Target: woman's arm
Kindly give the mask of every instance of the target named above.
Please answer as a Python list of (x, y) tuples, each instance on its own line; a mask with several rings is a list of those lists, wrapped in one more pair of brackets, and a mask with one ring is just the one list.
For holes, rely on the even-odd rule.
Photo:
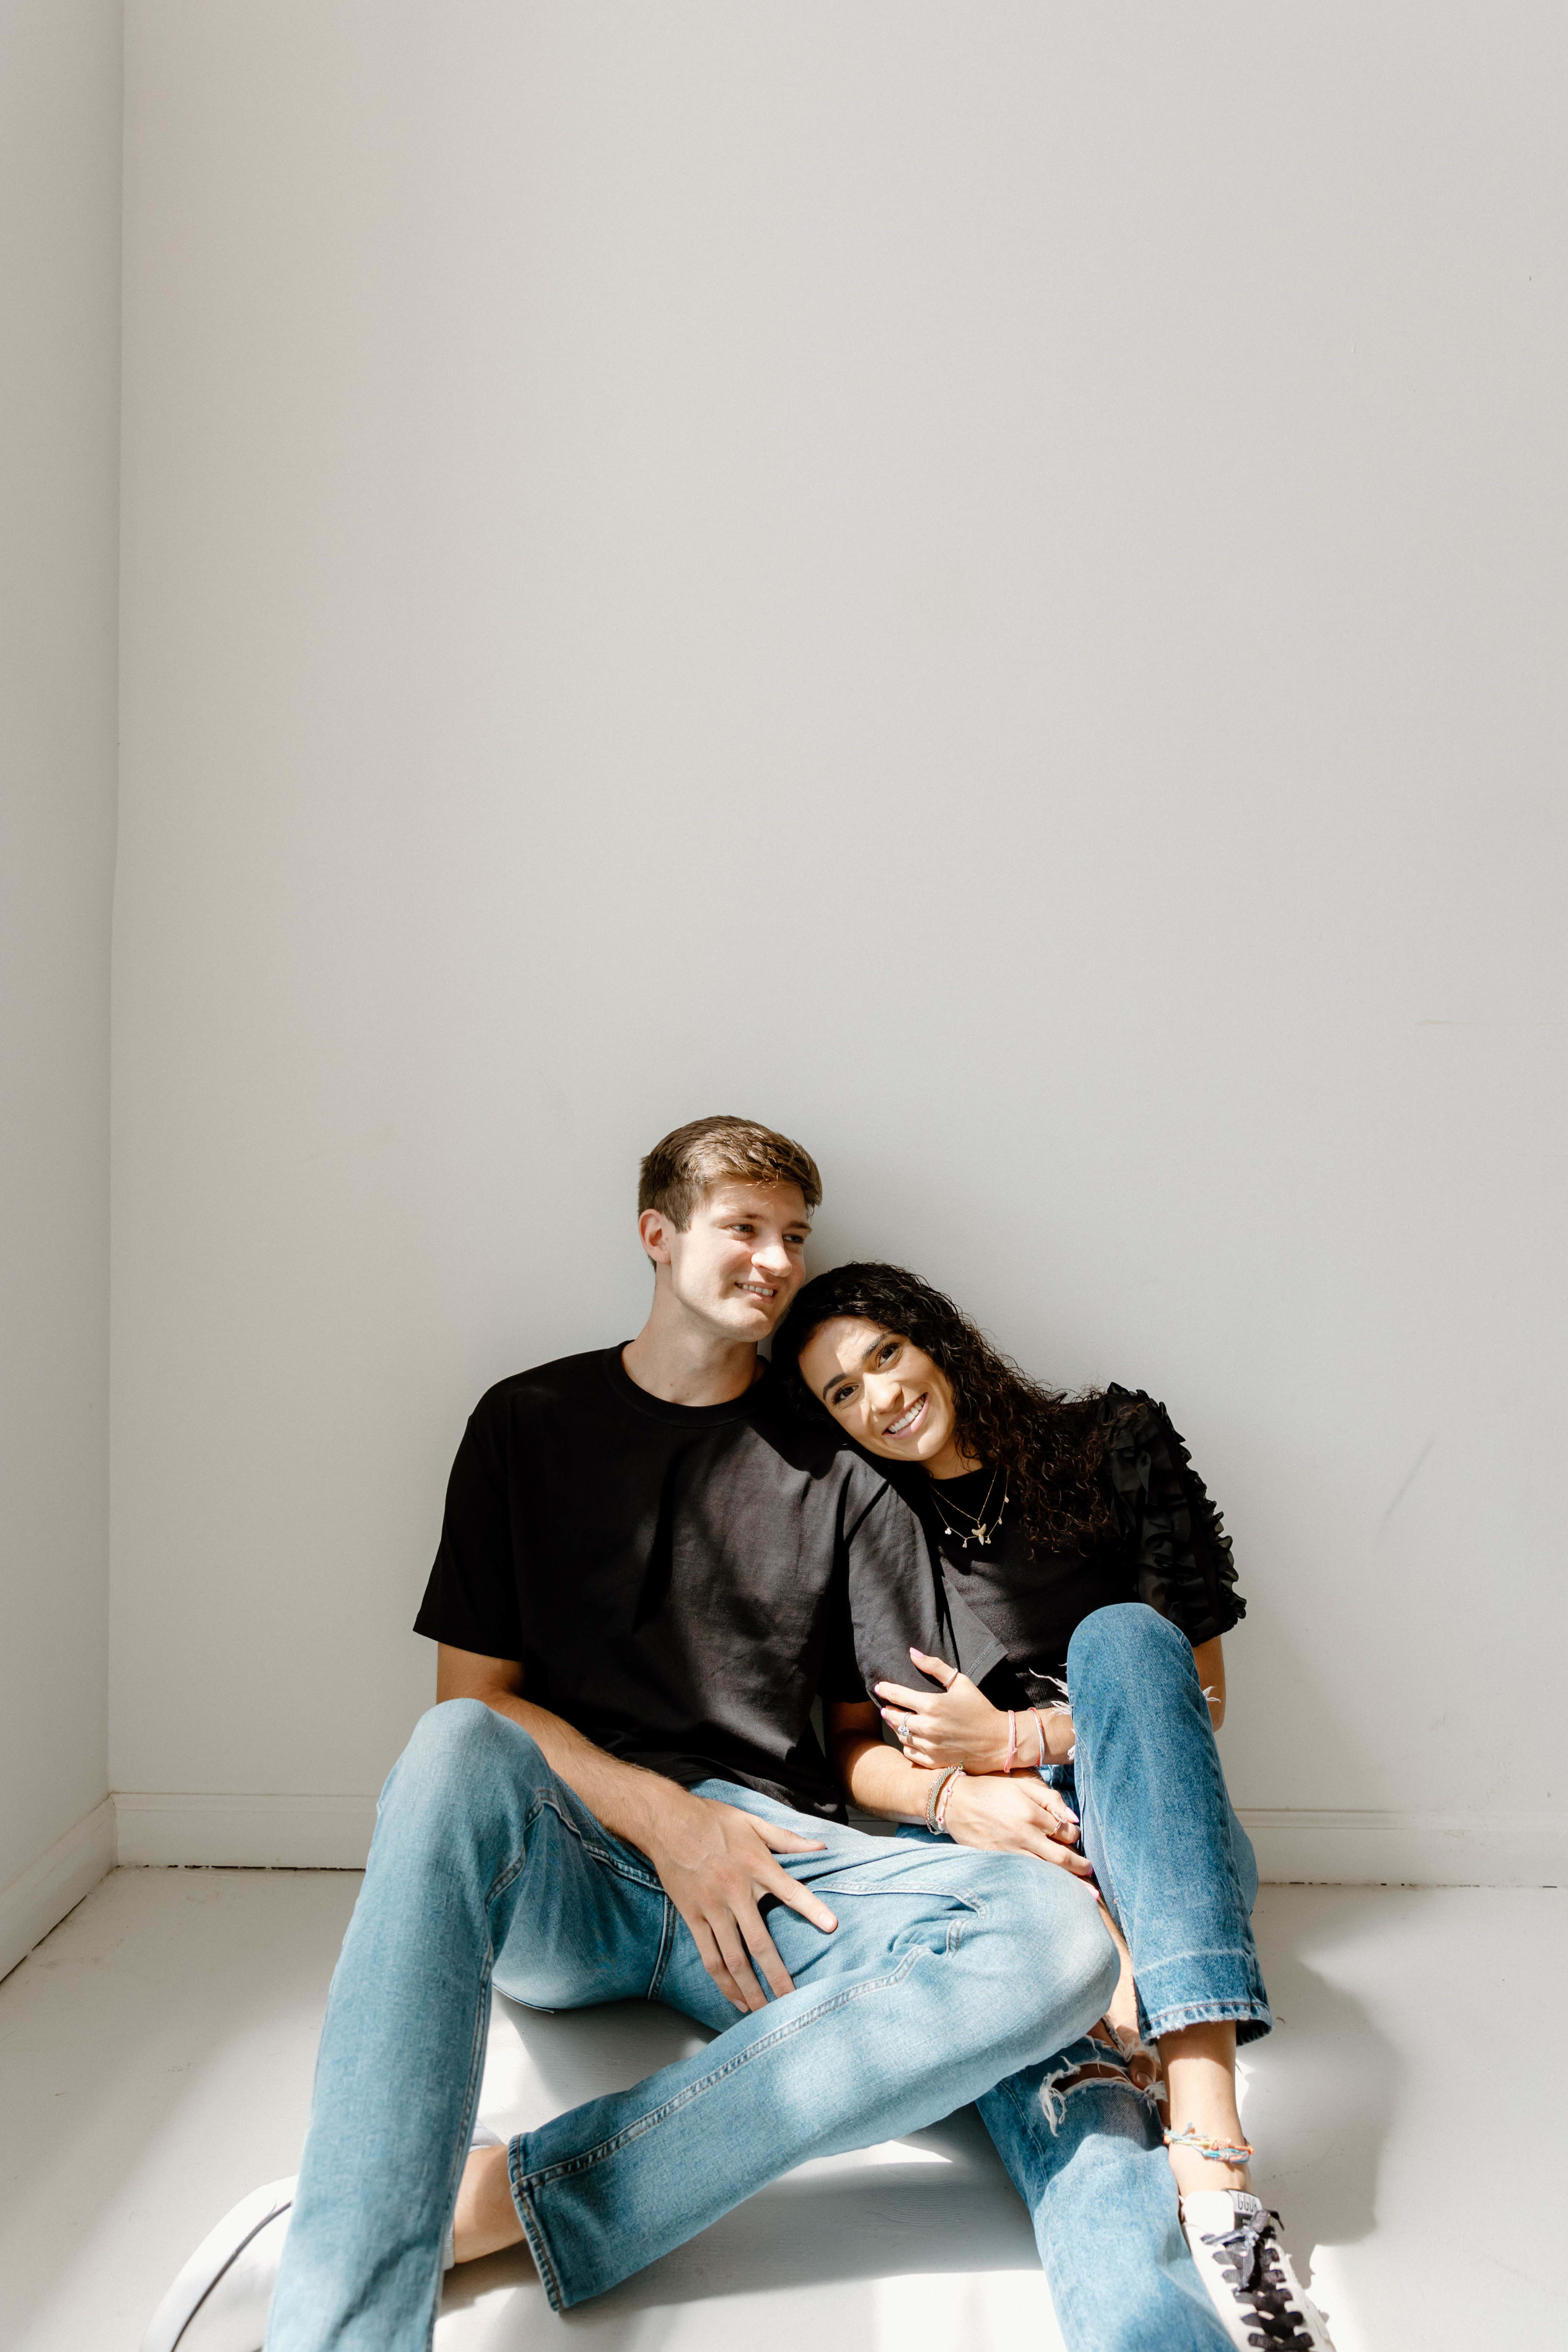
[[(1088, 1879), (1091, 1866), (1077, 1849), (1078, 1823), (1062, 1798), (1031, 1771), (1015, 1780), (996, 1774), (972, 1778), (966, 1773), (952, 1785), (943, 1821), (947, 1832), (958, 1843), (973, 1847), (1032, 1853)], [(922, 1823), (939, 1773), (911, 1764), (881, 1739), (874, 1705), (831, 1703), (827, 1709), (830, 1753), (842, 1784), (852, 1801), (865, 1811), (897, 1820)]]
[[(910, 1763), (934, 1769), (963, 1762), (968, 1773), (1000, 1774), (1007, 1769), (1009, 1727), (1007, 1712), (995, 1707), (972, 1680), (943, 1661), (911, 1649), (910, 1655), (918, 1669), (944, 1686), (934, 1693), (883, 1682), (874, 1685), (882, 1716), (902, 1740)], [(1070, 1759), (1075, 1742), (1070, 1712), (1060, 1706), (1015, 1712), (1013, 1766), (1066, 1762)], [(1207, 1696), (1213, 1726), (1217, 1730), (1225, 1717), (1226, 1677), (1221, 1637), (1215, 1636), (1193, 1652), (1200, 1685)]]

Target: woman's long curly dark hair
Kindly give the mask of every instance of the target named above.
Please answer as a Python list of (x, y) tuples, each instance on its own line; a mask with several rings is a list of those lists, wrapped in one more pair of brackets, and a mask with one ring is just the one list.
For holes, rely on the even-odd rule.
[(904, 1268), (879, 1263), (850, 1263), (813, 1279), (802, 1288), (773, 1339), (773, 1359), (798, 1411), (823, 1416), (827, 1409), (807, 1388), (799, 1370), (799, 1354), (820, 1326), (837, 1318), (863, 1318), (923, 1349), (944, 1373), (953, 1391), (958, 1444), (983, 1462), (1004, 1465), (1018, 1523), (1036, 1548), (1097, 1550), (1117, 1535), (1117, 1521), (1101, 1471), (1107, 1447), (1099, 1391), (1075, 1396), (1037, 1384), (1000, 1352), (953, 1301)]

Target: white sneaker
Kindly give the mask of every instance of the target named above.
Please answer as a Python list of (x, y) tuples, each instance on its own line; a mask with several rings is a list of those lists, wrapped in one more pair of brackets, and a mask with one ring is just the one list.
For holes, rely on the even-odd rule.
[[(262, 2352), (296, 2181), (291, 2178), (265, 2186), (240, 2201), (200, 2244), (163, 2298), (142, 2341), (143, 2352)], [(474, 2126), (469, 2148), (504, 2144), (502, 2136), (482, 2125)], [(443, 2269), (454, 2267), (450, 2229), (443, 2251)]]
[(295, 2187), (293, 2178), (271, 2183), (244, 2198), (202, 2242), (163, 2297), (143, 2337), (142, 2352), (261, 2352)]
[(1184, 2233), (1198, 2272), (1230, 2342), (1241, 2352), (1334, 2352), (1322, 2316), (1301, 2288), (1278, 2236), (1279, 2215), (1267, 2210), (1257, 2197), (1241, 2191), (1214, 2190), (1191, 2192), (1180, 2201)]

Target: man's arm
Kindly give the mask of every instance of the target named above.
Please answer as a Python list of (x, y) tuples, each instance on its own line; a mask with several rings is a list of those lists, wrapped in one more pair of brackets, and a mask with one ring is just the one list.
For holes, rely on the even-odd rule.
[(777, 1996), (795, 1990), (757, 1907), (763, 1895), (772, 1895), (827, 1933), (838, 1923), (822, 1902), (779, 1866), (773, 1854), (821, 1851), (823, 1841), (805, 1839), (734, 1807), (699, 1798), (662, 1776), (612, 1758), (557, 1716), (524, 1698), (522, 1663), (487, 1656), (439, 1643), (437, 1656), (437, 1701), (475, 1698), (518, 1725), (531, 1737), (553, 1769), (607, 1830), (647, 1855), (696, 1943), (704, 1966), (724, 1995), (744, 2011), (766, 2005), (751, 1960)]

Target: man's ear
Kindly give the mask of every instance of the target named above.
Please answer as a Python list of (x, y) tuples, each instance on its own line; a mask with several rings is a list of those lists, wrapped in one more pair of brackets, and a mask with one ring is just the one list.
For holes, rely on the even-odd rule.
[(639, 1213), (638, 1223), (639, 1236), (647, 1255), (656, 1265), (669, 1264), (671, 1259), (670, 1236), (674, 1229), (671, 1222), (662, 1211), (648, 1209)]

